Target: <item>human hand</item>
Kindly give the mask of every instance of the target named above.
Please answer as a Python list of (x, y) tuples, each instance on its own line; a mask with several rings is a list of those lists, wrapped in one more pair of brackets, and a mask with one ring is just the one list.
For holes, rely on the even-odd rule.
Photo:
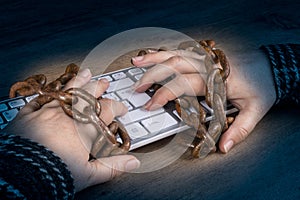
[[(232, 147), (245, 139), (261, 119), (268, 111), (274, 103), (276, 98), (276, 94), (271, 71), (267, 58), (263, 53), (258, 50), (257, 51), (241, 52), (232, 52), (229, 54), (225, 51), (231, 66), (231, 71), (227, 81), (227, 98), (235, 107), (239, 109), (239, 113), (236, 117), (233, 123), (220, 138), (219, 147), (222, 153), (227, 153)], [(132, 63), (138, 67), (143, 67), (152, 66), (134, 86), (136, 92), (142, 92), (149, 88), (154, 83), (162, 81), (171, 75), (176, 74), (175, 78), (156, 91), (155, 95), (144, 105), (145, 109), (152, 110), (160, 107), (164, 105), (169, 101), (184, 94), (201, 96), (205, 95), (205, 87), (206, 74), (203, 56), (187, 50), (174, 50), (172, 51), (164, 51), (154, 52), (141, 56), (132, 58)]]
[[(25, 138), (28, 138), (45, 146), (56, 154), (66, 163), (74, 178), (76, 191), (79, 191), (89, 186), (107, 181), (120, 174), (121, 172), (133, 170), (139, 166), (139, 162), (134, 156), (128, 155), (124, 155), (101, 158), (88, 163), (88, 160), (91, 147), (97, 132), (92, 125), (84, 125), (80, 123), (75, 123), (73, 119), (66, 115), (60, 106), (58, 101), (54, 100), (38, 109), (39, 107), (33, 99), (21, 110), (16, 118), (6, 128), (7, 132), (18, 135)], [(90, 71), (86, 69), (82, 71), (74, 78), (68, 82), (64, 89), (66, 90), (72, 87), (79, 87), (84, 89), (98, 97), (107, 89), (109, 85), (108, 81), (104, 80), (90, 82), (91, 76)], [(122, 115), (126, 113), (127, 109), (122, 103), (107, 99), (102, 99), (101, 104), (102, 108), (101, 117), (106, 124), (110, 124), (114, 117)]]

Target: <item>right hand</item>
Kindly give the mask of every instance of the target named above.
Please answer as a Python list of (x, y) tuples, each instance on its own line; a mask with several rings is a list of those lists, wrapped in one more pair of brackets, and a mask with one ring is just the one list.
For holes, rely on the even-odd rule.
[[(222, 134), (219, 144), (219, 148), (223, 153), (227, 153), (232, 147), (245, 139), (261, 119), (268, 111), (274, 103), (276, 98), (276, 94), (272, 75), (268, 61), (265, 55), (258, 50), (244, 53), (234, 53), (228, 54), (225, 51), (231, 65), (230, 74), (227, 80), (227, 98), (235, 107), (239, 109), (239, 113), (236, 117), (234, 122), (224, 134)], [(152, 110), (161, 107), (170, 101), (184, 94), (201, 96), (205, 95), (205, 84), (206, 74), (203, 59), (199, 54), (186, 50), (175, 50), (171, 51), (166, 51), (154, 52), (141, 56), (132, 58), (133, 64), (138, 67), (154, 66), (146, 72), (142, 78), (133, 86), (137, 92), (142, 92), (149, 88), (154, 83), (162, 81), (171, 75), (176, 73), (176, 77), (161, 88), (157, 90), (153, 97), (145, 105), (145, 109)]]

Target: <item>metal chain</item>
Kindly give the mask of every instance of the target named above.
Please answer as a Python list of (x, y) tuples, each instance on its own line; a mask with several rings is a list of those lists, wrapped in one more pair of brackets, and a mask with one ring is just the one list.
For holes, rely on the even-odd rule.
[[(115, 155), (127, 153), (131, 145), (129, 136), (126, 130), (122, 125), (115, 121), (107, 126), (104, 121), (100, 118), (101, 110), (100, 96), (98, 99), (84, 90), (79, 88), (71, 88), (65, 91), (62, 90), (64, 85), (70, 80), (77, 75), (79, 68), (78, 66), (72, 63), (66, 67), (65, 73), (54, 81), (46, 85), (47, 80), (45, 75), (42, 74), (38, 75), (34, 75), (20, 82), (13, 84), (10, 90), (9, 97), (14, 99), (17, 95), (26, 96), (36, 94), (40, 95), (32, 101), (36, 101), (40, 107), (47, 103), (51, 102), (53, 100), (58, 100), (62, 108), (66, 114), (81, 123), (87, 124), (91, 124), (96, 128), (98, 135), (92, 146), (89, 157), (89, 161), (101, 157), (105, 157), (111, 155)], [(81, 112), (74, 107), (74, 106), (80, 99), (84, 100), (88, 104)], [(118, 135), (122, 141), (122, 143), (117, 141)]]
[[(222, 132), (228, 128), (228, 124), (233, 122), (234, 117), (226, 117), (225, 109), (227, 100), (226, 97), (226, 80), (230, 72), (230, 65), (223, 51), (215, 48), (215, 42), (212, 40), (203, 40), (199, 42), (189, 41), (180, 43), (177, 49), (188, 50), (198, 53), (200, 55), (204, 55), (203, 58), (207, 72), (206, 91), (205, 99), (207, 104), (213, 111), (213, 117), (208, 126), (206, 120), (206, 112), (205, 110), (195, 97), (185, 96), (178, 97), (175, 101), (175, 105), (177, 112), (186, 124), (192, 127), (197, 131), (196, 136), (191, 146), (192, 148), (192, 156), (196, 158), (204, 158), (211, 152), (216, 150), (216, 144), (218, 141)], [(148, 53), (147, 50), (141, 50), (137, 55), (144, 55)], [(160, 48), (158, 51), (162, 51)]]

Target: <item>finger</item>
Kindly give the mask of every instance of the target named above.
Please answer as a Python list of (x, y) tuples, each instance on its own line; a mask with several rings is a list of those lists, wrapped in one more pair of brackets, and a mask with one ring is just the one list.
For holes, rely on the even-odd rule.
[(156, 65), (152, 68), (147, 71), (142, 77), (142, 78), (133, 85), (133, 88), (138, 92), (142, 92), (149, 88), (152, 84), (156, 82), (160, 82), (171, 76), (173, 74), (177, 74), (198, 73), (205, 74), (205, 68), (202, 62), (198, 60), (194, 59), (187, 58), (179, 56), (173, 56), (168, 59), (162, 63)]
[(70, 88), (76, 88), (80, 87), (79, 88), (83, 86), (90, 81), (91, 77), (92, 77), (91, 73), (89, 69), (85, 69), (81, 71), (80, 71), (77, 76), (73, 78), (65, 85), (64, 90), (66, 90)]
[(162, 87), (156, 91), (152, 98), (145, 104), (144, 108), (147, 110), (154, 110), (165, 105), (167, 102), (173, 100), (178, 97), (184, 94), (194, 96), (200, 96), (204, 95), (205, 91), (205, 84), (203, 78), (198, 74), (184, 74), (186, 75), (182, 75), (178, 76), (173, 80), (169, 82)]
[(97, 98), (103, 94), (107, 89), (109, 86), (109, 81), (106, 79), (101, 79), (97, 81), (92, 81), (83, 86), (83, 89)]
[(203, 55), (200, 55), (194, 52), (185, 50), (175, 50), (171, 51), (162, 51), (151, 53), (141, 56), (134, 57), (132, 58), (132, 62), (135, 66), (140, 67), (145, 67), (160, 63), (164, 62), (165, 61), (174, 56), (178, 56), (190, 58), (199, 59), (204, 59)]
[(219, 143), (219, 147), (221, 151), (221, 152), (226, 153), (230, 151), (234, 146), (242, 141), (249, 135), (261, 118), (261, 114), (253, 110), (247, 109), (245, 109), (240, 111), (240, 112), (235, 119), (233, 123), (229, 128), (222, 136)]
[(135, 158), (134, 156), (128, 155), (122, 155), (120, 156), (116, 156), (98, 159), (93, 162), (89, 162), (92, 170), (91, 169), (92, 174), (88, 177), (90, 178), (88, 181), (89, 186), (105, 182), (110, 180), (119, 175), (123, 172), (128, 172), (138, 168), (140, 165), (140, 161)]
[(18, 116), (22, 117), (23, 116), (34, 112), (40, 109), (41, 107), (39, 103), (34, 99), (32, 100), (25, 106), (19, 111)]
[(102, 112), (101, 111), (100, 117), (107, 125), (111, 123), (114, 118), (120, 116), (124, 115), (128, 110), (126, 106), (123, 103), (109, 99), (104, 99), (100, 100)]

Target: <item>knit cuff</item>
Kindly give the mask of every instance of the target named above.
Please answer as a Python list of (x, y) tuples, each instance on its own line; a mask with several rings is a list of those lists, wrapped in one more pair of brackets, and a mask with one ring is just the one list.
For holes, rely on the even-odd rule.
[(0, 138), (0, 192), (9, 199), (73, 199), (75, 192), (73, 183), (73, 179), (70, 172), (60, 158), (43, 146), (24, 138), (18, 136), (1, 133)]
[(284, 100), (292, 100), (299, 104), (300, 96), (300, 66), (299, 61), (300, 63), (300, 45), (296, 44), (280, 44), (276, 45), (267, 45), (259, 47), (263, 50), (268, 56), (271, 66), (273, 74), (275, 85), (277, 97), (275, 105)]

